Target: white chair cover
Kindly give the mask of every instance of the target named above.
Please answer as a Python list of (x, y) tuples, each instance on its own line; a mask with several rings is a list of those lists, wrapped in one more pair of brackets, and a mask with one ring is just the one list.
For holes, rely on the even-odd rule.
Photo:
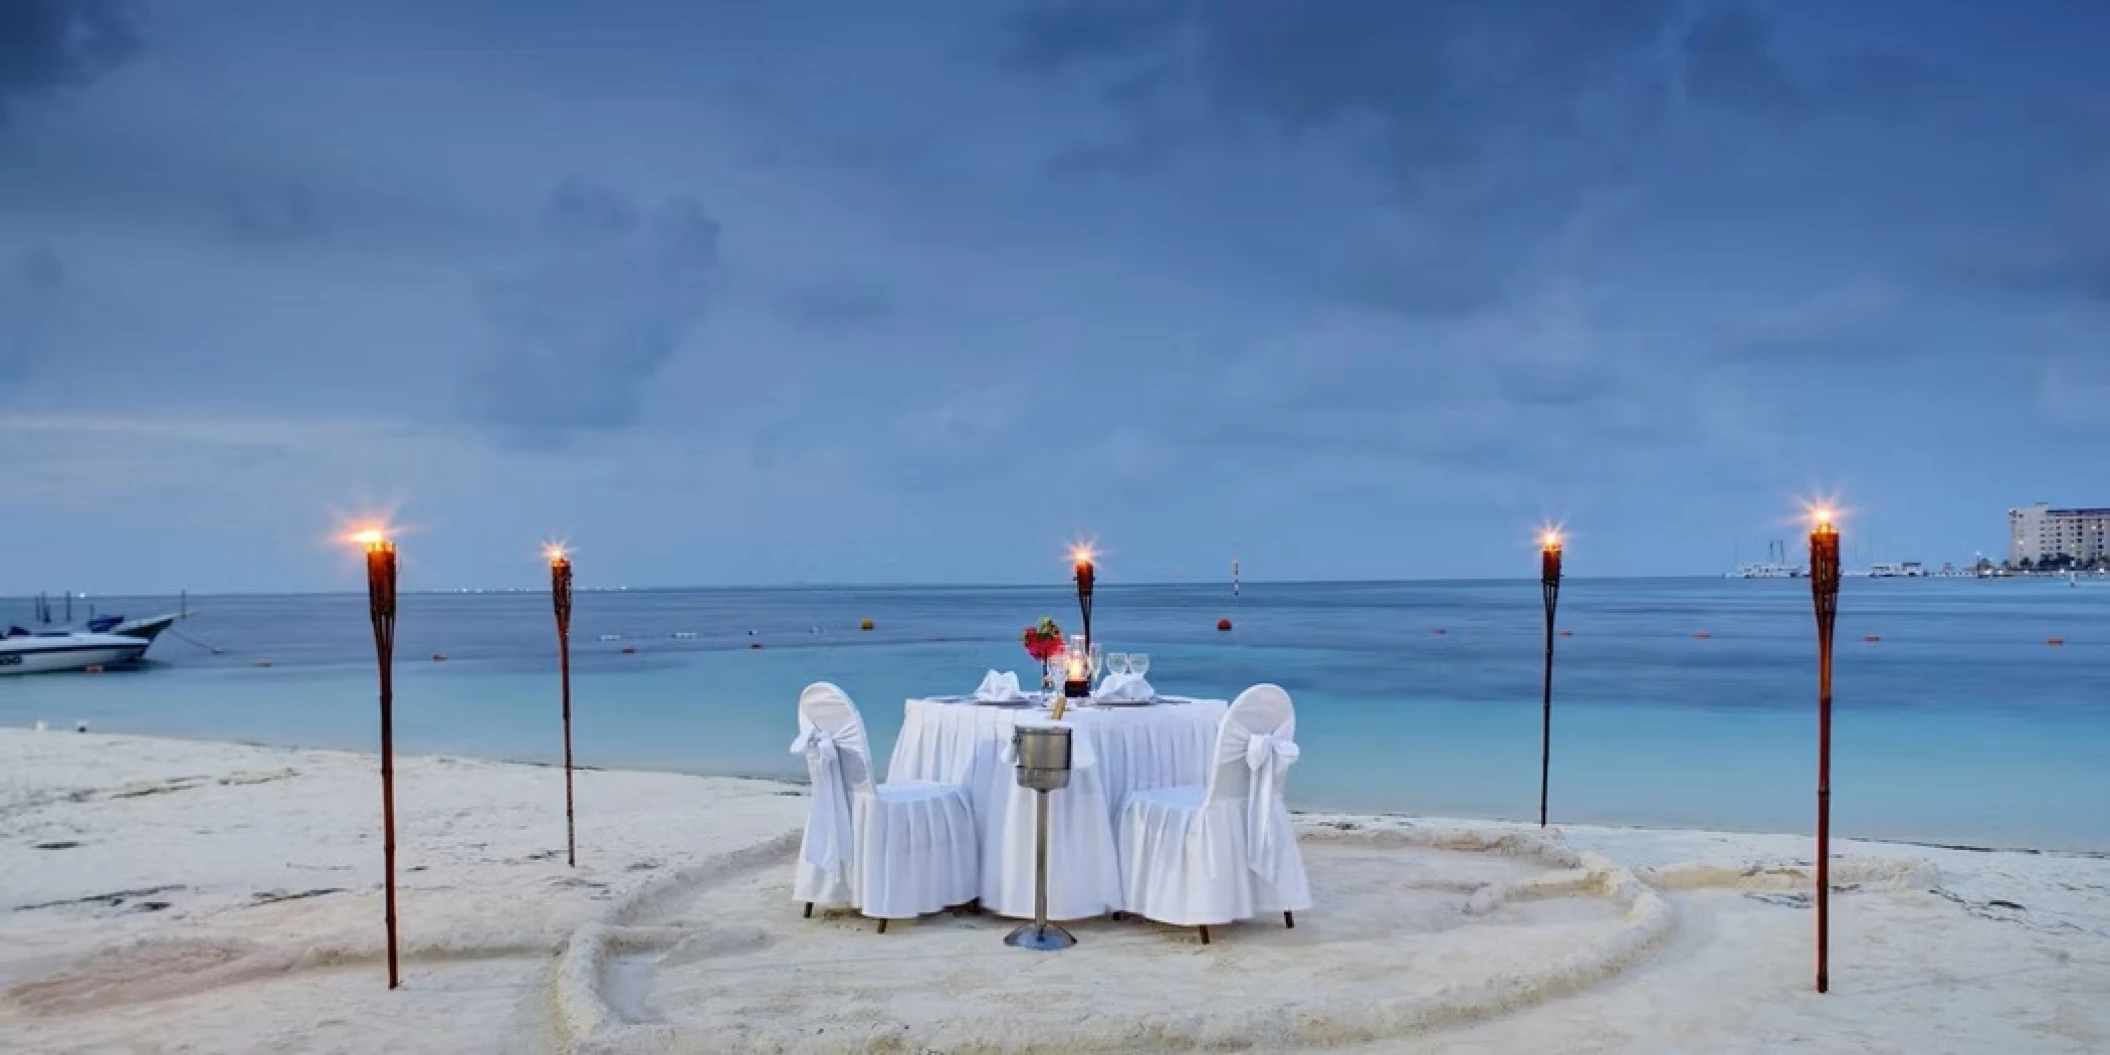
[(968, 902), (976, 898), (979, 865), (975, 821), (967, 795), (959, 786), (916, 781), (874, 785), (862, 717), (847, 696), (833, 684), (816, 683), (802, 693), (799, 704), (799, 734), (791, 749), (806, 758), (813, 786), (813, 800), (794, 875), (794, 900), (829, 906), (851, 905), (874, 919), (910, 918)]
[(1127, 909), (1147, 918), (1180, 926), (1206, 926), (1251, 918), (1260, 913), (1296, 911), (1311, 907), (1308, 879), (1283, 798), (1287, 769), (1297, 760), (1294, 711), (1288, 694), (1276, 686), (1263, 684), (1248, 689), (1233, 702), (1220, 727), (1215, 758), (1206, 786), (1143, 791), (1131, 795), (1124, 806), (1119, 841)]

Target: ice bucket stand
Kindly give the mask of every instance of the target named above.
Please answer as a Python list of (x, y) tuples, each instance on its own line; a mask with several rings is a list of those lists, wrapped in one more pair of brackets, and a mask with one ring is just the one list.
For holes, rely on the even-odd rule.
[(1049, 793), (1068, 786), (1071, 767), (1071, 728), (1053, 725), (1024, 725), (1014, 727), (1012, 743), (1017, 760), (1016, 778), (1019, 786), (1036, 791), (1036, 891), (1034, 920), (1013, 930), (1005, 939), (1006, 945), (1040, 951), (1060, 950), (1076, 944), (1076, 938), (1063, 927), (1047, 920)]

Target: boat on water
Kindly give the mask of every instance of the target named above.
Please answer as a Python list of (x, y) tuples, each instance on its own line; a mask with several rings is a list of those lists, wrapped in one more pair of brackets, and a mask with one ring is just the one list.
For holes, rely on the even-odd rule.
[(73, 630), (30, 631), (13, 626), (0, 640), (0, 675), (60, 672), (114, 666), (138, 660), (153, 642), (146, 638)]
[(1727, 577), (1749, 579), (1778, 579), (1803, 578), (1806, 571), (1801, 567), (1775, 562), (1765, 563), (1747, 564), (1730, 573)]
[(121, 615), (104, 616), (89, 620), (82, 628), (89, 633), (112, 634), (120, 636), (138, 638), (151, 642), (176, 622), (187, 616), (186, 612), (175, 612), (144, 619), (127, 620)]

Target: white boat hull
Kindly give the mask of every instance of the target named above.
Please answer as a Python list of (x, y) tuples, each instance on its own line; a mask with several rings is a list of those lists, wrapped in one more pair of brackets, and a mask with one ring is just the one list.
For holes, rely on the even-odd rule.
[(63, 637), (23, 637), (0, 639), (0, 676), (82, 670), (92, 667), (107, 667), (132, 662), (145, 653), (151, 642), (108, 635), (70, 635)]

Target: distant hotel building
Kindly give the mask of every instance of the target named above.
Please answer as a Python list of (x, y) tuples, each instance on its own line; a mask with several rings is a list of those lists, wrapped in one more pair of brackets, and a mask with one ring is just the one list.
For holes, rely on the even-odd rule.
[(2110, 558), (2110, 508), (2078, 509), (2053, 509), (2041, 503), (2032, 506), (2009, 510), (2010, 534), (2010, 563), (2020, 564), (2024, 559), (2036, 564), (2063, 555), (2083, 564)]

